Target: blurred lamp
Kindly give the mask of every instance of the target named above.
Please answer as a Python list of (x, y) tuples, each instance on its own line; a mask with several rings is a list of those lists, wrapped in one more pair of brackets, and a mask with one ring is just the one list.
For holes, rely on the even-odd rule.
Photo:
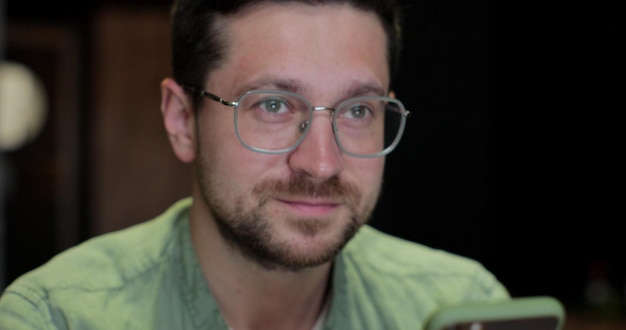
[(43, 128), (47, 115), (47, 100), (45, 91), (42, 83), (34, 73), (27, 67), (19, 63), (7, 61), (0, 61), (0, 151), (11, 151), (19, 149), (33, 140)]

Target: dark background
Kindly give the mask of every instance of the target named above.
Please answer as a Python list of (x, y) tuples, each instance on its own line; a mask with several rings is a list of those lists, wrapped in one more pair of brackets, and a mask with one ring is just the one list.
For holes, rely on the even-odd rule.
[[(411, 112), (404, 138), (397, 150), (389, 156), (382, 198), (371, 222), (374, 226), (401, 237), (477, 259), (490, 269), (509, 289), (514, 296), (551, 295), (560, 299), (570, 310), (610, 318), (623, 318), (626, 287), (623, 246), (624, 234), (617, 224), (624, 220), (624, 211), (617, 205), (623, 200), (620, 155), (623, 151), (623, 119), (618, 121), (616, 114), (624, 111), (622, 65), (616, 36), (617, 24), (610, 14), (612, 8), (559, 7), (509, 5), (505, 8), (488, 1), (429, 0), (406, 4), (405, 41), (401, 76), (395, 87), (397, 95)], [(61, 6), (51, 1), (12, 1), (5, 2), (7, 21), (61, 22), (74, 28), (85, 38), (89, 35), (89, 20), (100, 6), (115, 4), (137, 8), (170, 4), (163, 0), (139, 1), (93, 1)], [(32, 267), (34, 263), (17, 265), (8, 263), (9, 280)], [(596, 301), (585, 291), (593, 286), (614, 298)], [(11, 229), (15, 219), (8, 219), (8, 254), (12, 254), (10, 242), (28, 238), (12, 236)], [(85, 212), (80, 232), (82, 240), (90, 236)], [(48, 249), (36, 261), (49, 259), (52, 250)], [(86, 191), (90, 183), (85, 179), (80, 188)], [(29, 244), (46, 244), (41, 237)], [(80, 142), (88, 149), (89, 139)], [(84, 66), (86, 78), (90, 69)]]

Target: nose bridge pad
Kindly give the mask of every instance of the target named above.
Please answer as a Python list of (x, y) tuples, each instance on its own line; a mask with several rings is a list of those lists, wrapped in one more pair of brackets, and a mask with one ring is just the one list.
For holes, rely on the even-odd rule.
[[(324, 111), (326, 110), (331, 112), (331, 124), (333, 133), (335, 133), (335, 129), (333, 117), (336, 110), (335, 108), (326, 107), (322, 106), (317, 106), (319, 107), (312, 107), (312, 108), (314, 112), (319, 111)], [(299, 126), (300, 131), (303, 132), (312, 124), (311, 122), (313, 119), (313, 115), (310, 120), (303, 121)]]
[[(336, 147), (340, 147), (337, 144), (336, 132), (336, 128), (334, 124), (334, 114), (337, 109), (333, 108), (320, 106), (318, 107), (312, 107), (313, 113), (320, 111), (330, 111), (331, 113), (329, 119), (330, 119), (331, 131), (333, 135), (331, 140), (334, 141)], [(308, 130), (310, 130), (313, 123), (313, 115), (312, 115), (309, 120), (302, 121), (299, 125), (299, 129), (301, 133), (308, 135), (309, 134)], [(306, 137), (303, 138), (306, 139)], [(320, 124), (322, 123), (317, 123)]]
[(306, 120), (307, 121), (303, 121), (299, 126), (300, 131), (301, 133), (305, 131), (308, 126), (310, 125), (310, 121)]

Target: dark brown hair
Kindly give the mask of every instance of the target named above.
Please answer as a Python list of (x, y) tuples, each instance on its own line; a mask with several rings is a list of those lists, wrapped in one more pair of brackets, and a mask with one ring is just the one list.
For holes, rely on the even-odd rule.
[(400, 56), (401, 40), (401, 33), (399, 11), (396, 1), (392, 0), (175, 0), (172, 12), (172, 59), (174, 79), (181, 84), (202, 87), (207, 75), (218, 66), (222, 60), (226, 41), (219, 22), (221, 18), (236, 14), (251, 6), (264, 3), (302, 3), (310, 5), (337, 4), (346, 4), (359, 9), (373, 12), (379, 17), (387, 35), (387, 50), (390, 73), (392, 84), (396, 73)]

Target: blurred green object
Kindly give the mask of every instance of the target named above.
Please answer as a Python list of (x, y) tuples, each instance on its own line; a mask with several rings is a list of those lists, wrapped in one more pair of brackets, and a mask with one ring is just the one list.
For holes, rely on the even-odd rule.
[(565, 320), (565, 311), (563, 305), (555, 298), (548, 296), (532, 296), (530, 297), (522, 297), (500, 302), (470, 304), (451, 306), (441, 309), (434, 314), (427, 324), (426, 330), (553, 330), (562, 330)]

